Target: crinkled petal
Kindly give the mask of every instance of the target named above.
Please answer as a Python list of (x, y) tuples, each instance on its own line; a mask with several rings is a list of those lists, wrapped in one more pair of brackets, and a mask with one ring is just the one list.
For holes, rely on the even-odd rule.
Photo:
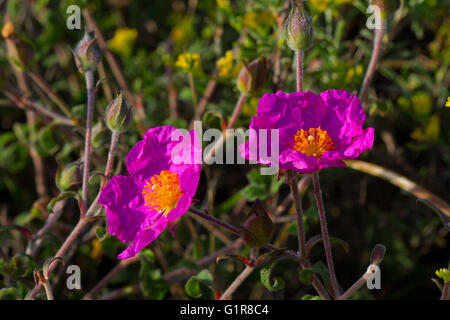
[(357, 96), (348, 93), (348, 92), (341, 90), (328, 90), (320, 94), (327, 106), (327, 112), (321, 125), (322, 129), (326, 130), (331, 137), (334, 143), (336, 149), (340, 149), (344, 145), (353, 137), (361, 134), (363, 129), (362, 128), (365, 118), (365, 112)]
[(121, 242), (128, 242), (133, 240), (141, 225), (145, 219), (148, 212), (148, 208), (144, 206), (144, 200), (141, 194), (141, 190), (136, 183), (133, 177), (125, 176), (115, 176), (110, 180), (102, 191), (99, 198), (98, 202), (106, 208), (109, 233), (116, 236)]
[(141, 250), (153, 241), (163, 232), (166, 227), (168, 222), (165, 216), (161, 216), (161, 218), (156, 221), (151, 228), (144, 228), (138, 231), (132, 244), (125, 250), (118, 255), (118, 259), (127, 259), (133, 257)]
[(293, 170), (302, 173), (311, 173), (317, 171), (319, 168), (319, 162), (317, 158), (312, 156), (308, 156), (300, 152), (288, 149), (280, 154), (280, 168), (284, 170)]
[(373, 145), (374, 139), (374, 130), (375, 129), (371, 128), (364, 129), (362, 134), (356, 137), (353, 137), (352, 141), (349, 144), (345, 149), (341, 151), (345, 158), (346, 159), (354, 159), (367, 150), (371, 149)]

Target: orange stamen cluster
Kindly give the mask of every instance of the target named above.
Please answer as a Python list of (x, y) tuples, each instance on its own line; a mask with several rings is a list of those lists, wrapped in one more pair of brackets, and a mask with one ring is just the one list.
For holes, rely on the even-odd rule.
[(158, 175), (154, 175), (146, 184), (143, 189), (142, 194), (144, 195), (145, 205), (150, 207), (166, 215), (173, 209), (175, 208), (182, 195), (179, 179), (177, 174), (164, 170)]
[(321, 158), (323, 153), (335, 150), (332, 139), (329, 135), (326, 130), (322, 130), (319, 126), (318, 128), (311, 128), (307, 131), (302, 129), (297, 132), (294, 137), (294, 143), (293, 150), (301, 152), (308, 156), (313, 156), (319, 159)]

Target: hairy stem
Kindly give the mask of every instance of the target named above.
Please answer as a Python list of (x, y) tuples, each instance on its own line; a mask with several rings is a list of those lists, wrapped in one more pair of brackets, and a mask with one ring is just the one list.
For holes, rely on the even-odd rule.
[(85, 141), (84, 160), (84, 164), (82, 186), (82, 200), (83, 206), (81, 209), (81, 218), (84, 218), (87, 206), (88, 187), (89, 177), (89, 169), (91, 153), (91, 138), (93, 117), (94, 105), (95, 94), (94, 79), (94, 75), (92, 71), (89, 71), (85, 73), (86, 86), (88, 99), (87, 100), (87, 113), (86, 130)]
[(304, 227), (303, 220), (303, 211), (299, 191), (298, 187), (298, 183), (294, 172), (290, 171), (288, 174), (288, 182), (290, 186), (293, 198), (294, 205), (296, 213), (297, 220), (298, 242), (298, 248), (301, 256), (304, 257), (306, 250), (306, 243)]
[(244, 104), (247, 96), (244, 94), (242, 92), (235, 106), (233, 113), (229, 122), (227, 126), (227, 129), (232, 129), (234, 126), (238, 118)]
[[(120, 134), (119, 132), (113, 131), (112, 133), (110, 146), (108, 154), (107, 162), (105, 170), (105, 174), (106, 180), (110, 178), (114, 161), (114, 158), (119, 138)], [(101, 190), (103, 189), (106, 183), (105, 179), (101, 185)]]
[(334, 265), (331, 248), (327, 225), (324, 206), (323, 201), (322, 194), (319, 181), (319, 176), (316, 171), (313, 175), (313, 179), (314, 193), (319, 214), (321, 229), (323, 238), (323, 242), (326, 256), (327, 263), (330, 275), (331, 283), (332, 290), (335, 297), (336, 297), (340, 294), (339, 289), (338, 283), (336, 277)]
[(364, 285), (371, 276), (375, 273), (378, 266), (377, 264), (370, 264), (366, 272), (345, 292), (341, 295), (336, 298), (338, 300), (346, 300), (350, 298), (354, 293)]
[(359, 93), (359, 99), (362, 105), (364, 105), (368, 97), (368, 90), (371, 83), (373, 77), (378, 67), (378, 63), (382, 50), (382, 42), (384, 34), (385, 34), (386, 22), (383, 18), (381, 23), (382, 23), (381, 29), (375, 29), (375, 35), (373, 49), (371, 59), (364, 78), (362, 86)]
[(134, 257), (120, 261), (104, 278), (99, 281), (97, 285), (88, 292), (83, 298), (83, 300), (89, 300), (93, 298), (99, 291), (107, 285), (108, 285), (111, 280), (121, 271), (127, 266), (139, 260), (139, 259), (138, 255)]
[[(66, 252), (69, 248), (72, 243), (81, 233), (89, 222), (88, 219), (81, 219), (66, 239), (58, 251), (55, 255), (55, 257), (63, 257)], [(35, 286), (30, 295), (30, 299), (34, 299), (37, 294), (42, 286), (42, 282), (39, 283), (39, 284)], [(60, 260), (58, 259), (54, 261), (49, 265), (47, 274), (50, 275), (50, 274), (54, 269)]]
[(225, 300), (229, 298), (237, 289), (244, 281), (253, 271), (255, 268), (250, 266), (246, 266), (244, 270), (242, 272), (232, 283), (226, 290), (220, 298), (220, 300)]
[(43, 284), (46, 294), (47, 298), (47, 300), (54, 300), (53, 292), (49, 281), (47, 279)]
[(296, 70), (297, 88), (297, 92), (302, 92), (303, 90), (303, 52), (302, 50), (298, 50), (295, 52), (296, 56)]

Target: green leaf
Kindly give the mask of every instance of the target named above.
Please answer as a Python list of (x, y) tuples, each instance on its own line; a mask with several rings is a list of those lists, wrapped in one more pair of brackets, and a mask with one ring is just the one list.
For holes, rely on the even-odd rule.
[(310, 269), (304, 269), (299, 273), (299, 277), (300, 281), (304, 284), (310, 284), (312, 283), (314, 271)]
[[(308, 240), (307, 245), (307, 252), (309, 253), (313, 247), (317, 244), (321, 242), (323, 242), (323, 236), (321, 235), (316, 235)], [(333, 245), (339, 245), (348, 253), (350, 249), (350, 248), (349, 244), (345, 241), (341, 239), (333, 237), (330, 237), (330, 243)]]
[(322, 276), (321, 277), (325, 283), (325, 284), (329, 289), (331, 283), (328, 269), (326, 265), (321, 261), (320, 261), (316, 263), (310, 268), (312, 270), (320, 276)]
[(12, 257), (8, 264), (4, 260), (0, 260), (0, 274), (16, 278), (22, 278), (32, 275), (33, 270), (37, 269), (37, 265), (30, 256), (23, 253), (19, 253)]
[(139, 273), (140, 284), (142, 291), (147, 298), (155, 300), (162, 300), (169, 291), (169, 284), (163, 279), (161, 274), (161, 270), (156, 267), (154, 261), (154, 255), (152, 251), (147, 249), (140, 252), (140, 264), (141, 262)]
[(213, 281), (213, 275), (206, 269), (199, 272), (196, 276), (192, 276), (187, 282), (185, 286), (185, 290), (188, 296), (194, 299), (210, 300), (215, 298), (215, 287)]
[(301, 300), (324, 300), (319, 296), (306, 295), (302, 297)]
[(0, 135), (0, 168), (4, 168), (11, 171), (13, 173), (20, 172), (27, 164), (29, 158), (28, 153), (26, 146), (22, 144), (17, 140), (16, 135), (12, 132), (8, 132)]
[(285, 286), (284, 280), (280, 277), (274, 277), (272, 282), (270, 278), (272, 271), (275, 266), (282, 259), (278, 259), (270, 265), (270, 267), (261, 269), (260, 272), (261, 283), (270, 291), (273, 292), (277, 291), (282, 290)]
[(11, 287), (7, 288), (0, 289), (0, 300), (19, 300), (21, 299), (21, 295), (20, 291), (17, 288)]
[(257, 199), (262, 200), (267, 199), (270, 195), (271, 188), (272, 182), (272, 176), (265, 175), (261, 175), (259, 169), (253, 169), (248, 173), (247, 177), (249, 181), (249, 185), (245, 187), (241, 192), (248, 201), (254, 201)]
[(59, 149), (59, 145), (56, 143), (53, 135), (55, 124), (51, 124), (41, 129), (38, 134), (37, 141), (37, 150), (41, 156), (46, 157), (54, 155)]
[(98, 240), (101, 241), (105, 240), (109, 235), (105, 227), (101, 227), (101, 226), (96, 229), (95, 233)]

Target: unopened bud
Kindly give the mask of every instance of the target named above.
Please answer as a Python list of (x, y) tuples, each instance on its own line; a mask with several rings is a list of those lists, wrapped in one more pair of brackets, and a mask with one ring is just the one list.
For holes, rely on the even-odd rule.
[(131, 113), (131, 109), (127, 101), (122, 92), (114, 99), (114, 100), (110, 102), (107, 108), (106, 113), (106, 121), (108, 128), (112, 131), (119, 132), (123, 132), (127, 131), (130, 123)]
[(259, 248), (263, 247), (270, 241), (273, 231), (273, 223), (268, 215), (266, 210), (262, 206), (258, 199), (254, 204), (249, 214), (249, 216), (245, 222), (241, 230), (241, 234), (243, 239), (248, 247), (253, 248)]
[(379, 265), (382, 261), (385, 255), (386, 249), (385, 245), (377, 244), (372, 251), (370, 261), (371, 264)]
[(72, 190), (81, 185), (82, 179), (82, 175), (80, 167), (80, 161), (70, 163), (65, 166), (62, 163), (58, 169), (56, 177), (56, 184), (58, 188), (61, 192)]
[(288, 45), (290, 49), (295, 51), (300, 50), (306, 50), (310, 48), (312, 44), (313, 40), (313, 36), (312, 19), (308, 15), (305, 7), (304, 0), (291, 0), (292, 7), (290, 12), (284, 23), (284, 34)]
[(266, 80), (267, 74), (267, 61), (264, 57), (260, 57), (249, 64), (245, 63), (240, 72), (238, 76), (237, 82), (237, 86), (240, 91), (245, 94), (249, 95), (255, 93), (262, 88)]
[(84, 37), (79, 41), (73, 53), (77, 67), (80, 73), (84, 73), (95, 70), (100, 62), (102, 57), (102, 52), (97, 42), (97, 39), (95, 35), (95, 31), (85, 31)]

